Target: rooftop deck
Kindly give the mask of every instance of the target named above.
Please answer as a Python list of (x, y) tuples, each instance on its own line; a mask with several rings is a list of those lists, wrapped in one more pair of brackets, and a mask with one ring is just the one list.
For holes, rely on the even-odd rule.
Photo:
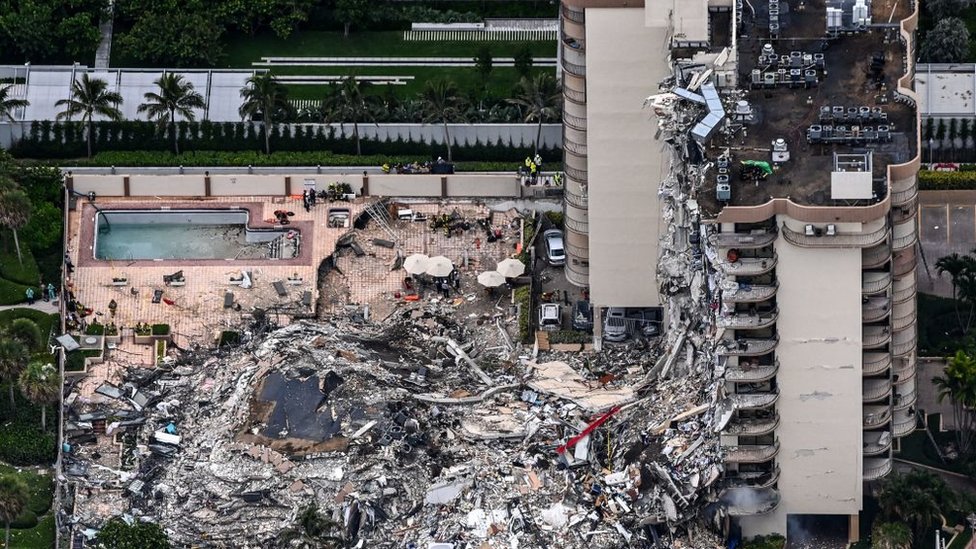
[[(772, 198), (785, 197), (803, 205), (865, 205), (884, 199), (887, 193), (886, 172), (887, 165), (907, 162), (916, 155), (916, 115), (914, 106), (896, 100), (897, 80), (904, 75), (904, 47), (898, 37), (898, 22), (911, 14), (910, 0), (874, 1), (872, 26), (867, 31), (831, 37), (826, 36), (826, 0), (808, 0), (802, 10), (791, 9), (788, 17), (781, 16), (780, 40), (770, 41), (767, 26), (766, 3), (757, 4), (755, 16), (747, 9), (743, 15), (743, 29), (739, 37), (739, 87), (748, 91), (745, 96), (753, 111), (753, 121), (730, 138), (716, 131), (707, 154), (712, 161), (729, 148), (732, 155), (730, 173), (732, 190), (729, 205), (746, 206), (761, 204)], [(834, 168), (834, 153), (858, 153), (872, 151), (873, 197), (859, 200), (836, 200), (831, 198), (831, 172)], [(754, 68), (766, 75), (786, 66), (786, 76), (795, 65), (772, 64), (761, 54), (768, 43), (780, 59), (793, 53), (824, 55), (822, 68), (800, 62), (801, 76), (814, 69), (818, 82), (813, 85), (752, 84)], [(818, 124), (844, 127), (847, 132), (873, 131), (887, 125), (888, 139), (864, 138), (842, 143), (810, 143), (807, 137), (807, 128)], [(764, 181), (748, 181), (740, 178), (739, 168), (741, 160), (759, 160), (769, 162), (772, 158), (772, 141), (785, 139), (790, 159), (782, 163)], [(715, 213), (724, 206), (715, 197), (715, 177), (709, 177), (699, 199), (706, 211)], [(844, 107), (845, 118), (828, 121), (820, 121), (821, 107)], [(846, 118), (849, 108), (859, 112), (864, 106), (878, 113), (860, 120)], [(872, 74), (872, 58), (876, 55), (884, 60), (883, 65)]]

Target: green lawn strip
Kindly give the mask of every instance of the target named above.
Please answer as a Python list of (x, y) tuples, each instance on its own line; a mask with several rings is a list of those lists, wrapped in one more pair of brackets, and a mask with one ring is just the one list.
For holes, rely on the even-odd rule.
[(15, 529), (11, 530), (11, 534), (10, 549), (49, 549), (55, 546), (56, 528), (54, 513), (50, 513), (39, 520), (38, 524), (34, 527), (29, 529)]
[[(414, 98), (420, 93), (428, 80), (443, 78), (454, 81), (462, 93), (468, 95), (480, 92), (482, 85), (481, 77), (474, 68), (458, 67), (282, 67), (274, 69), (276, 74), (283, 75), (380, 76), (413, 76), (413, 80), (407, 80), (405, 85), (380, 85), (372, 86), (370, 92), (377, 95), (385, 95), (391, 88), (398, 98)], [(520, 77), (512, 67), (495, 67), (488, 78), (488, 95), (494, 97), (511, 97)], [(288, 84), (290, 99), (321, 99), (326, 95), (328, 88), (327, 84)], [(555, 68), (535, 67), (531, 71), (532, 75), (548, 71), (555, 73)]]
[(20, 284), (1, 278), (0, 279), (0, 305), (12, 305), (26, 302), (26, 285)]
[(474, 57), (483, 46), (487, 45), (494, 58), (510, 57), (523, 48), (528, 47), (534, 57), (556, 58), (557, 44), (555, 40), (545, 41), (404, 41), (402, 31), (355, 32), (346, 37), (340, 32), (316, 31), (299, 31), (282, 40), (273, 34), (261, 34), (257, 36), (236, 36), (228, 39), (226, 50), (227, 54), (220, 65), (229, 68), (253, 68), (251, 63), (260, 61), (265, 57)]
[[(964, 334), (960, 331), (952, 299), (918, 293), (918, 320), (919, 352), (920, 356), (926, 356), (943, 357), (953, 355), (963, 344)], [(964, 323), (968, 308), (961, 303), (960, 310)]]

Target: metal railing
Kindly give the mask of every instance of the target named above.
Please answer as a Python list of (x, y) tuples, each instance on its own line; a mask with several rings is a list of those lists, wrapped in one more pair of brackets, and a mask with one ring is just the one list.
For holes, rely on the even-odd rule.
[(723, 448), (725, 452), (725, 461), (732, 463), (760, 463), (768, 461), (772, 459), (778, 454), (779, 448), (779, 443), (777, 439), (772, 445), (747, 445), (731, 446)]
[(579, 169), (566, 165), (565, 164), (563, 170), (567, 177), (571, 178), (576, 181), (584, 184), (587, 180), (587, 174), (586, 170)]
[(892, 243), (892, 250), (897, 251), (902, 250), (914, 245), (917, 240), (917, 231), (913, 229), (911, 234), (900, 237), (893, 238)]
[(717, 233), (713, 234), (708, 237), (709, 242), (714, 246), (721, 248), (727, 248), (750, 249), (766, 247), (770, 245), (775, 241), (777, 234), (773, 232), (755, 233), (733, 233)]
[(886, 327), (865, 327), (865, 328), (862, 334), (862, 345), (866, 348), (870, 348), (879, 347), (888, 343), (891, 339), (891, 335), (890, 330)]
[(776, 360), (774, 364), (770, 365), (762, 365), (749, 368), (744, 368), (741, 366), (729, 368), (725, 374), (725, 380), (729, 382), (744, 383), (756, 383), (769, 380), (776, 375), (780, 361)]
[(887, 262), (891, 256), (891, 251), (889, 246), (883, 244), (876, 247), (864, 250), (862, 254), (862, 267), (867, 268), (875, 268)]
[(577, 76), (586, 77), (586, 69), (585, 65), (576, 64), (569, 61), (563, 58), (562, 63), (564, 70), (569, 73)]
[(862, 368), (862, 374), (866, 376), (871, 375), (877, 375), (891, 366), (891, 358), (890, 353), (865, 353)]
[(863, 381), (862, 392), (862, 398), (863, 402), (873, 402), (879, 400), (888, 396), (892, 390), (892, 386), (889, 379), (867, 379)]
[[(891, 275), (888, 273), (883, 273), (884, 276), (871, 276), (872, 279), (863, 281), (862, 284), (862, 293), (867, 294), (875, 294), (886, 290), (891, 285), (892, 281)], [(865, 276), (872, 275), (872, 273), (865, 273)]]
[(763, 419), (752, 419), (734, 420), (728, 423), (722, 433), (726, 435), (735, 436), (761, 436), (774, 432), (779, 422), (779, 415), (775, 413), (772, 417)]
[(895, 420), (892, 429), (894, 437), (902, 437), (906, 436), (915, 430), (917, 423), (916, 417), (913, 414), (910, 418), (901, 420)]
[(862, 416), (862, 423), (864, 428), (873, 428), (881, 426), (888, 423), (891, 418), (891, 410), (887, 407), (882, 408), (876, 406), (877, 411), (868, 413)]
[[(914, 298), (917, 293), (917, 282), (913, 277), (911, 284), (906, 287), (894, 290), (892, 294), (892, 300), (895, 304), (899, 304)], [(895, 286), (898, 287), (898, 281), (895, 281)]]
[(785, 239), (792, 244), (802, 247), (864, 248), (877, 245), (884, 241), (888, 234), (888, 227), (883, 227), (871, 233), (856, 233), (852, 234), (840, 233), (832, 235), (813, 236), (795, 231), (784, 225), (781, 230)]
[(585, 91), (580, 91), (573, 89), (565, 84), (564, 80), (563, 93), (566, 98), (573, 102), (578, 104), (585, 105), (586, 103), (586, 96)]
[(892, 468), (892, 460), (889, 458), (871, 458), (865, 460), (863, 474), (864, 480), (876, 480), (882, 478), (891, 472)]
[(570, 114), (564, 109), (562, 115), (563, 120), (565, 124), (569, 127), (577, 130), (583, 132), (587, 132), (586, 123), (586, 119), (582, 117), (575, 116)]
[(563, 144), (564, 149), (570, 152), (580, 156), (587, 156), (587, 148), (586, 144), (581, 144), (573, 142), (564, 135)]
[(578, 233), (584, 234), (588, 234), (588, 222), (579, 221), (574, 219), (570, 218), (570, 216), (564, 216), (564, 226)]
[(585, 11), (575, 10), (563, 4), (562, 9), (562, 14), (565, 18), (570, 20), (581, 24), (585, 23)]

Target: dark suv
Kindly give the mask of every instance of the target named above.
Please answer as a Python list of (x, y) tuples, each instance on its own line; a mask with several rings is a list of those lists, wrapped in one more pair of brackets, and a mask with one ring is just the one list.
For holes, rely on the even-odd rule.
[(593, 328), (593, 312), (589, 302), (585, 300), (581, 300), (574, 303), (572, 314), (572, 325), (574, 330), (592, 332)]

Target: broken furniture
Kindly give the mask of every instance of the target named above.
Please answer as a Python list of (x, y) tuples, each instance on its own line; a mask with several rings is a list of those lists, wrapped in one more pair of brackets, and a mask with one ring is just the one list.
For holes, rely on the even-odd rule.
[(170, 286), (185, 286), (186, 281), (182, 269), (173, 274), (169, 275), (163, 275), (163, 281), (165, 285)]

